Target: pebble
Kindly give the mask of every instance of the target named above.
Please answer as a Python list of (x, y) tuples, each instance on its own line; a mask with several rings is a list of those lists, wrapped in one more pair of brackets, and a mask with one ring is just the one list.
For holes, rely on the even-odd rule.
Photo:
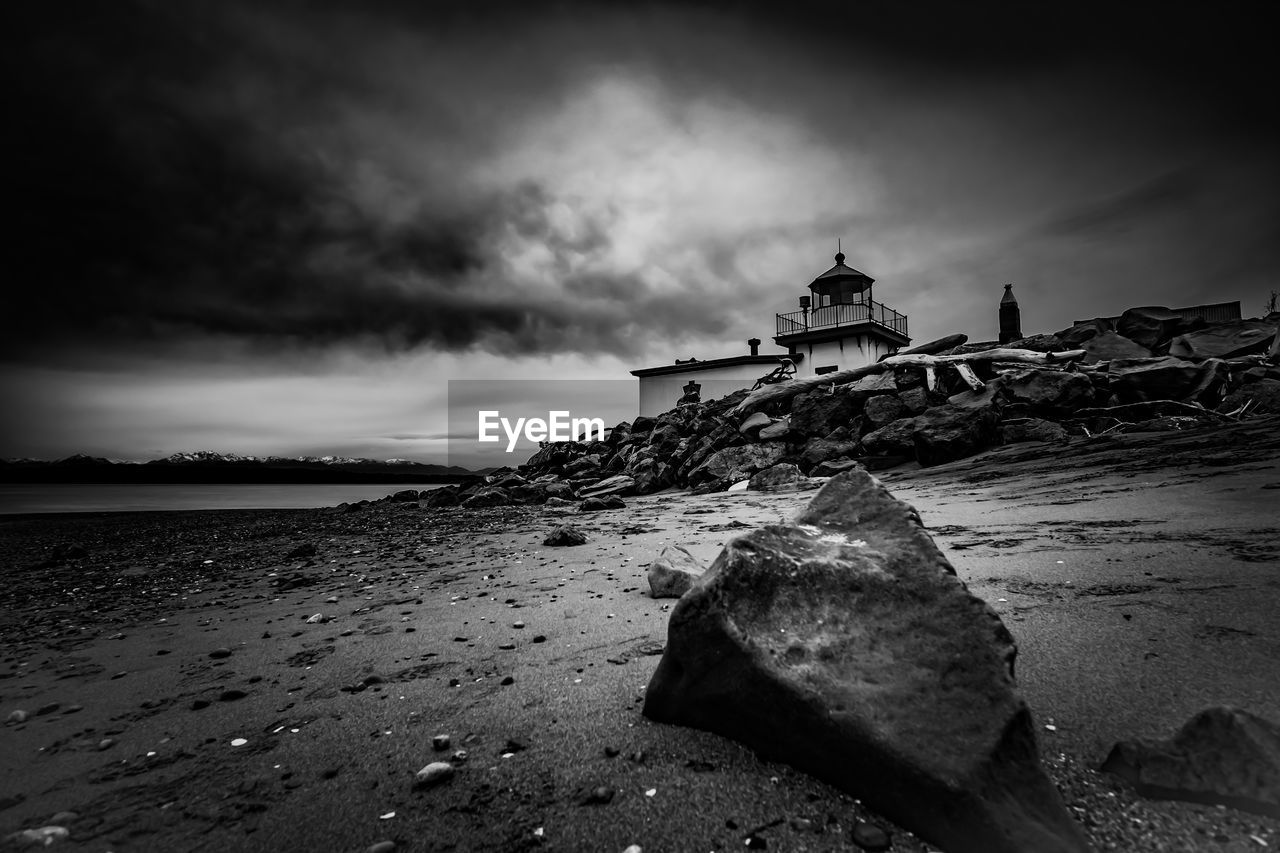
[(456, 763), (463, 763), (467, 761), (468, 753), (466, 749), (461, 749), (454, 752), (451, 757), (451, 760)]
[(24, 722), (28, 719), (29, 715), (27, 711), (18, 709), (11, 712), (6, 719), (6, 724), (19, 724)]
[(435, 751), (443, 751), (449, 748), (451, 741), (449, 734), (440, 734), (433, 737), (432, 742), (432, 746)]
[(335, 604), (338, 603), (338, 598), (335, 596), (331, 596), (325, 599), (325, 603)]
[(232, 654), (231, 649), (224, 647), (220, 647), (209, 652), (208, 657), (212, 659), (222, 659), (229, 658)]
[(371, 845), (366, 849), (366, 853), (391, 853), (397, 849), (396, 842), (389, 840), (382, 840)]
[(533, 638), (532, 642), (536, 644), (540, 643), (544, 643), (546, 641), (546, 637), (543, 635), (537, 635)]
[(643, 853), (642, 846), (633, 844), (627, 847), (622, 853)]
[(614, 797), (615, 791), (611, 788), (604, 786), (599, 786), (592, 789), (581, 798), (580, 804), (585, 805), (602, 805), (610, 803)]
[(517, 646), (513, 643), (502, 643), (497, 647), (501, 650), (514, 650)]
[(768, 849), (768, 844), (766, 839), (762, 837), (754, 835), (750, 835), (746, 840), (745, 845), (747, 849)]
[(248, 743), (247, 739), (241, 738), (235, 738), (230, 741), (230, 745), (233, 747), (238, 747), (246, 745)]
[(508, 686), (514, 683), (515, 679), (511, 676), (506, 676), (501, 680), (500, 685), (503, 686)]
[(853, 828), (852, 839), (857, 846), (870, 851), (884, 851), (889, 849), (891, 845), (890, 835), (880, 827), (870, 823), (862, 822)]
[(317, 613), (305, 619), (306, 624), (313, 624), (322, 622), (324, 619), (323, 614)]
[(525, 623), (521, 621), (518, 621), (513, 623), (512, 627), (515, 629), (522, 629), (525, 627)]
[(447, 762), (431, 762), (416, 773), (416, 784), (425, 787), (432, 787), (447, 781), (455, 775), (455, 768)]
[(76, 813), (71, 811), (60, 811), (52, 816), (51, 821), (53, 825), (60, 825), (72, 823), (80, 816)]
[(36, 712), (36, 716), (40, 716), (55, 712), (61, 707), (59, 702), (51, 702), (38, 708)]
[(102, 739), (97, 746), (97, 750), (103, 751), (113, 746), (115, 742), (112, 738), (108, 737)]
[(226, 702), (235, 701), (244, 698), (248, 695), (245, 691), (233, 688), (223, 691), (219, 697), (219, 701)]
[(210, 704), (209, 700), (205, 699), (195, 699), (190, 706), (192, 710), (201, 710), (209, 706)]

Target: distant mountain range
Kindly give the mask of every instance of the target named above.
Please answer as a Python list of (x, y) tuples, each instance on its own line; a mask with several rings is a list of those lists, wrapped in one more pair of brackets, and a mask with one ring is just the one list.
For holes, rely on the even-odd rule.
[(117, 461), (80, 454), (54, 461), (24, 459), (0, 460), (0, 482), (17, 483), (381, 483), (395, 484), (459, 482), (484, 474), (459, 467), (419, 463), (403, 459), (379, 460), (335, 456), (261, 457), (200, 451), (192, 453), (177, 453), (165, 458), (144, 462)]

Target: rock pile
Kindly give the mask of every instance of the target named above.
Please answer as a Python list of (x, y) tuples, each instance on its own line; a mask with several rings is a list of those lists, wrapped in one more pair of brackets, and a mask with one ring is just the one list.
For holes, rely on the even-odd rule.
[(596, 498), (585, 510), (618, 507), (623, 496), (648, 494), (672, 487), (710, 493), (750, 479), (759, 488), (788, 488), (853, 467), (880, 470), (914, 460), (927, 467), (965, 458), (995, 445), (1026, 441), (1052, 442), (1105, 432), (1185, 429), (1255, 414), (1280, 414), (1280, 315), (1215, 325), (1187, 321), (1164, 308), (1134, 308), (1114, 322), (1101, 318), (1007, 344), (969, 343), (959, 334), (883, 359), (879, 364), (804, 380), (793, 380), (617, 424), (604, 441), (554, 443), (541, 449), (519, 468), (502, 470), (465, 489), (439, 489), (422, 495), (428, 506), (486, 507), (548, 502), (560, 505)]

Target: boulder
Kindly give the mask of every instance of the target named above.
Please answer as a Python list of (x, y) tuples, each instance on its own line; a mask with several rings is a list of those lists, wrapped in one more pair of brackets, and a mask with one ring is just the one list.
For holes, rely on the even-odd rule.
[(1065, 441), (1069, 436), (1065, 428), (1055, 422), (1034, 418), (1029, 418), (1022, 421), (1011, 423), (1003, 423), (1000, 427), (1002, 443), (1007, 444), (1032, 441), (1051, 443)]
[(994, 409), (966, 409), (945, 405), (932, 408), (914, 420), (913, 436), (915, 457), (921, 466), (929, 467), (968, 457), (999, 443), (998, 418)]
[(584, 544), (588, 541), (586, 535), (580, 530), (572, 525), (565, 524), (556, 526), (543, 541), (544, 546), (560, 547), (565, 546), (575, 546)]
[(569, 499), (557, 497), (548, 497), (543, 505), (547, 508), (561, 508), (574, 507), (577, 505), (575, 501)]
[(1242, 386), (1228, 394), (1218, 407), (1218, 411), (1225, 412), (1235, 411), (1246, 403), (1250, 403), (1249, 413), (1264, 414), (1280, 414), (1280, 380), (1265, 378)]
[(1149, 358), (1152, 354), (1150, 350), (1113, 331), (1107, 331), (1085, 341), (1078, 347), (1086, 351), (1085, 363), (1105, 362), (1121, 359)]
[(572, 487), (567, 482), (556, 481), (541, 484), (546, 498), (553, 498), (570, 499), (574, 497), (574, 492)]
[(591, 454), (581, 456), (568, 463), (565, 467), (566, 476), (580, 476), (590, 474), (596, 472), (601, 468), (602, 460), (599, 455)]
[(1169, 348), (1169, 356), (1200, 360), (1210, 358), (1228, 359), (1268, 351), (1277, 333), (1276, 326), (1259, 320), (1244, 320), (1215, 325), (1181, 335), (1172, 341)]
[(1160, 349), (1181, 331), (1184, 322), (1181, 316), (1164, 307), (1147, 306), (1128, 309), (1117, 321), (1116, 331), (1133, 342), (1154, 352)]
[(847, 458), (860, 452), (859, 442), (837, 441), (820, 438), (815, 438), (806, 443), (801, 453), (801, 459), (806, 470), (831, 459)]
[(654, 418), (641, 415), (634, 419), (631, 425), (631, 435), (636, 436), (650, 432), (654, 429), (656, 422)]
[(777, 443), (751, 444), (723, 449), (715, 452), (700, 466), (692, 471), (689, 476), (689, 485), (694, 485), (709, 481), (721, 481), (727, 484), (748, 479), (752, 474), (776, 464), (785, 452), (785, 448)]
[(1126, 779), (1142, 796), (1223, 805), (1280, 819), (1280, 727), (1265, 719), (1234, 707), (1211, 707), (1196, 714), (1168, 741), (1139, 740), (1119, 742), (1113, 748), (1100, 769)]
[(446, 486), (441, 488), (426, 491), (422, 499), (427, 507), (432, 508), (455, 506), (460, 502), (457, 486)]
[(850, 459), (836, 459), (822, 462), (813, 468), (810, 472), (810, 477), (831, 477), (848, 470), (865, 467), (860, 462)]
[(578, 511), (584, 513), (625, 508), (626, 504), (621, 498), (616, 495), (609, 495), (607, 496), (586, 498), (579, 506)]
[[(863, 411), (864, 422), (873, 429), (883, 426), (897, 419), (904, 414), (905, 406), (899, 395), (890, 395), (886, 394), (872, 397), (866, 401)], [(902, 393), (920, 392), (923, 396), (926, 393), (923, 388), (914, 388)]]
[(650, 566), (648, 576), (651, 598), (680, 598), (704, 572), (704, 567), (693, 555), (682, 546), (670, 545), (663, 549), (660, 555)]
[(391, 501), (396, 502), (418, 502), (420, 494), (418, 490), (412, 489), (408, 489), (395, 492), (389, 496)]
[(1103, 318), (1097, 318), (1074, 324), (1071, 328), (1056, 332), (1055, 335), (1066, 349), (1078, 349), (1087, 341), (1101, 334), (1113, 331), (1114, 327), (1110, 320)]
[(858, 411), (858, 406), (853, 396), (838, 387), (835, 394), (823, 389), (797, 395), (792, 402), (790, 427), (792, 431), (808, 437), (822, 437), (838, 427), (846, 425)]
[(1090, 379), (1081, 373), (1071, 371), (1031, 368), (1007, 373), (1003, 377), (1004, 394), (1009, 401), (1023, 404), (1033, 413), (1052, 416), (1067, 416), (1079, 409), (1091, 406), (1094, 401), (1094, 388)]
[(892, 372), (884, 372), (863, 377), (845, 386), (845, 393), (859, 403), (875, 395), (897, 393), (899, 388)]
[(512, 501), (511, 495), (504, 488), (493, 486), (486, 486), (461, 502), (461, 506), (465, 508), (482, 508), (511, 505)]
[(634, 493), (642, 495), (656, 492), (670, 485), (671, 466), (664, 462), (659, 462), (651, 458), (644, 458), (627, 470), (634, 481)]
[(1223, 387), (1228, 376), (1228, 369), (1222, 361), (1211, 359), (1199, 364), (1168, 356), (1159, 358), (1111, 361), (1108, 370), (1111, 390), (1120, 403), (1166, 400), (1193, 402), (1214, 406), (1221, 402)]
[(486, 481), (495, 487), (505, 489), (510, 489), (528, 484), (528, 480), (520, 474), (513, 472), (508, 472), (499, 477), (491, 476)]
[(579, 492), (580, 496), (586, 498), (608, 495), (626, 495), (634, 493), (635, 481), (632, 477), (624, 475), (617, 475), (603, 480)]
[(863, 436), (861, 442), (867, 453), (874, 456), (902, 456), (914, 458), (915, 448), (914, 438), (915, 428), (915, 418), (904, 418), (892, 422)]
[(671, 424), (666, 424), (655, 429), (650, 436), (648, 443), (655, 457), (661, 459), (669, 457), (673, 454), (682, 437), (678, 428)]
[(911, 415), (917, 415), (923, 413), (930, 405), (928, 392), (922, 387), (917, 387), (899, 392), (897, 396), (906, 412)]
[(709, 569), (672, 609), (665, 651), (645, 694), (644, 714), (652, 720), (707, 730), (743, 742), (766, 760), (784, 762), (834, 785), (931, 844), (955, 853), (1084, 853), (1089, 847), (1039, 763), (1035, 724), (1013, 684), (1014, 641), (995, 613), (965, 587), (921, 525), (918, 515), (863, 471), (840, 474), (825, 485), (794, 523), (769, 526), (731, 541)]
[(800, 469), (795, 465), (790, 463), (779, 463), (755, 474), (749, 479), (748, 488), (754, 491), (778, 491), (793, 488), (803, 479)]

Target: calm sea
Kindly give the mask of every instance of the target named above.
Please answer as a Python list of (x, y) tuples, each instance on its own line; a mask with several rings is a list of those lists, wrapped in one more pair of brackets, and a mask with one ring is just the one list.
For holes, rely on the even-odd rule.
[(413, 485), (387, 484), (193, 484), (0, 484), (0, 514), (117, 511), (278, 508), (304, 508), (325, 507), (364, 499), (375, 500), (404, 489), (428, 490), (440, 488), (441, 484)]

